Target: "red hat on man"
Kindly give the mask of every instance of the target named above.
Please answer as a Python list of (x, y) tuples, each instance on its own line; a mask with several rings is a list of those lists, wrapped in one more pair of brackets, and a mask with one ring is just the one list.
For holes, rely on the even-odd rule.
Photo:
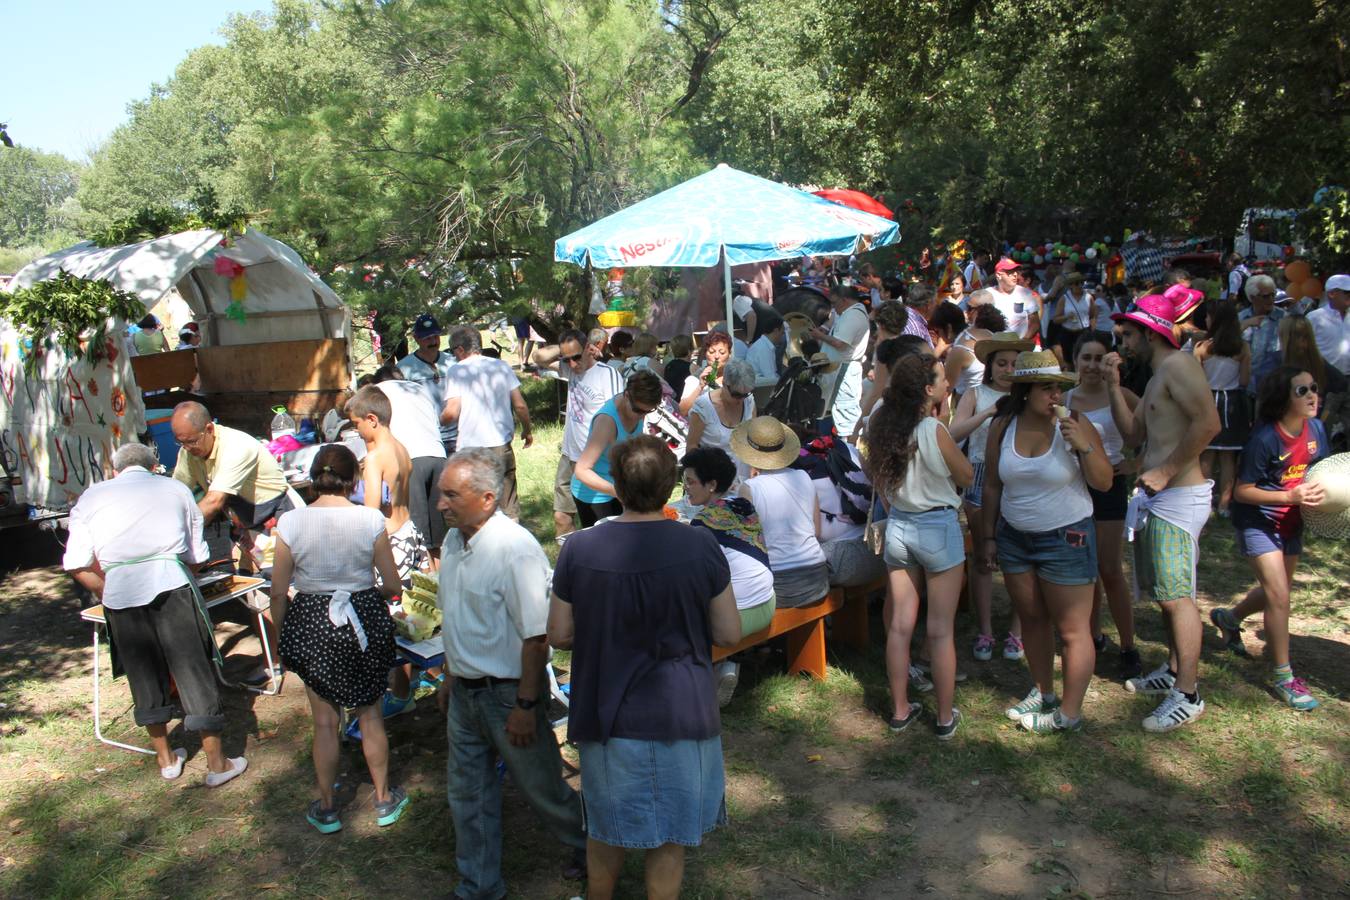
[(995, 267), (995, 272), (1015, 272), (1021, 267), (1019, 263), (1008, 257), (1004, 257), (999, 260)]

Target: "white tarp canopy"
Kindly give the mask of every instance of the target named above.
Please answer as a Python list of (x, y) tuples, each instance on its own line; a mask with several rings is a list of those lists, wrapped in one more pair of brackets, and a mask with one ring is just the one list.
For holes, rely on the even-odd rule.
[[(350, 338), (350, 313), (334, 291), (320, 279), (291, 247), (252, 228), (232, 239), (220, 231), (205, 229), (183, 232), (135, 244), (103, 248), (86, 241), (34, 261), (17, 273), (6, 289), (13, 291), (56, 276), (61, 270), (86, 279), (104, 280), (137, 296), (151, 313), (176, 287), (201, 325), (205, 345), (220, 346), (322, 338)], [(243, 303), (244, 321), (226, 317), (231, 300), (229, 279), (215, 273), (215, 260), (222, 255), (242, 265), (248, 289)]]

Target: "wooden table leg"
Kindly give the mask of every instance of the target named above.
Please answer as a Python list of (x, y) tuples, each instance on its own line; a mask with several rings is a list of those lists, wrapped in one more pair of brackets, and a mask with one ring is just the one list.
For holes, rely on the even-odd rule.
[(846, 599), (842, 607), (833, 614), (833, 638), (856, 650), (865, 650), (869, 644), (868, 607), (868, 593), (855, 588), (851, 594), (847, 589), (835, 588), (843, 591)]
[(805, 672), (822, 681), (826, 680), (826, 660), (825, 627), (823, 619), (817, 619), (790, 632), (786, 636), (789, 674), (799, 674)]

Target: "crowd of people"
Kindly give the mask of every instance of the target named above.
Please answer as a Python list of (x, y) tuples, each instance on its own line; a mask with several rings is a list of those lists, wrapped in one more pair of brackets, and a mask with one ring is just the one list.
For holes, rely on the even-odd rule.
[[(1079, 271), (1039, 271), (1006, 257), (993, 266), (994, 286), (966, 293), (965, 284), (983, 279), (978, 258), (943, 289), (885, 279), (866, 263), (838, 284), (821, 275), (831, 315), (794, 333), (817, 344), (823, 417), (787, 422), (758, 410), (754, 391), (777, 384), (788, 362), (785, 318), (761, 313), (740, 339), (735, 324), (661, 347), (647, 332), (616, 340), (603, 329), (563, 331), (556, 352), (568, 395), (551, 507), (561, 551), (552, 570), (539, 538), (521, 524), (513, 439), (532, 446), (532, 425), (516, 369), (484, 352), (475, 327), (442, 328), (430, 314), (414, 322), (415, 352), (363, 379), (310, 459), (307, 505), (257, 439), (217, 423), (200, 403), (181, 403), (171, 421), (180, 452), (171, 478), (155, 478), (153, 452), (131, 443), (114, 456), (115, 478), (87, 490), (73, 511), (65, 566), (102, 601), (164, 779), (180, 777), (185, 753), (168, 745), (171, 677), (190, 728), (201, 732), (211, 787), (240, 775), (248, 762), (223, 754), (221, 700), (190, 584), (206, 558), (203, 524), (225, 519), (240, 536), (272, 530), (271, 633), (282, 668), (303, 680), (312, 713), (316, 795), (305, 817), (322, 834), (343, 827), (334, 785), (344, 710), (366, 756), (378, 825), (398, 822), (410, 800), (390, 778), (386, 720), (414, 708), (416, 687), (433, 688), (447, 717), (449, 805), (456, 832), (457, 897), (502, 897), (500, 762), (543, 823), (569, 851), (567, 875), (589, 878), (588, 897), (612, 896), (627, 850), (643, 850), (649, 895), (677, 895), (687, 848), (725, 820), (719, 713), (738, 685), (739, 658), (713, 663), (713, 652), (767, 628), (776, 610), (819, 604), (835, 585), (882, 589), (889, 729), (900, 733), (924, 716), (913, 692), (934, 692), (936, 739), (948, 742), (959, 733), (957, 610), (967, 584), (976, 628), (971, 658), (1026, 659), (1029, 687), (1006, 715), (1032, 734), (1080, 731), (1109, 612), (1118, 636), (1117, 673), (1126, 691), (1160, 698), (1141, 726), (1156, 734), (1194, 723), (1206, 710), (1199, 686), (1202, 615), (1195, 595), (1200, 532), (1214, 515), (1229, 519), (1257, 583), (1239, 605), (1209, 613), (1228, 647), (1241, 651), (1243, 620), (1263, 615), (1274, 691), (1295, 710), (1319, 705), (1289, 661), (1291, 583), (1302, 551), (1302, 510), (1317, 508), (1326, 492), (1304, 474), (1330, 452), (1350, 361), (1350, 275), (1327, 280), (1325, 306), (1292, 312), (1269, 275), (1245, 276), (1209, 300), (1178, 270), (1150, 289), (1098, 294)], [(414, 572), (431, 573), (438, 585), (444, 664), (419, 674), (395, 663), (394, 614)], [(581, 759), (581, 795), (567, 785), (547, 715), (550, 648), (571, 649), (569, 732)], [(1128, 536), (1138, 596), (1157, 605), (1168, 636), (1168, 658), (1147, 672), (1135, 641), (1133, 595), (1123, 569)], [(994, 626), (994, 574), (1011, 600), (1006, 628)], [(127, 504), (125, 496), (149, 491), (163, 502)], [(126, 508), (146, 510), (128, 528)]]

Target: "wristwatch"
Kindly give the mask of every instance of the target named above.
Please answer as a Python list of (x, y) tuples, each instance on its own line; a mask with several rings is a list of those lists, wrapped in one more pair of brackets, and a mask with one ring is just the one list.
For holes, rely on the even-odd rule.
[(536, 707), (538, 703), (538, 699), (528, 699), (518, 696), (515, 701), (516, 706), (524, 710), (531, 710)]

